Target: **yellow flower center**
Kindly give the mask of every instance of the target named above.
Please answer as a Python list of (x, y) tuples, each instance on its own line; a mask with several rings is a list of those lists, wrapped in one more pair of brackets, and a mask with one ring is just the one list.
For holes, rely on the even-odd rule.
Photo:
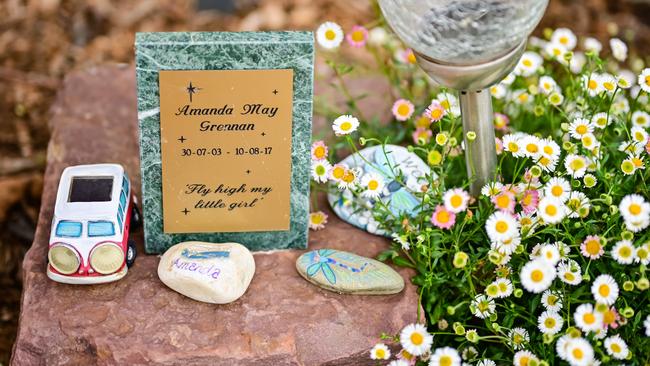
[(583, 316), (583, 321), (587, 324), (592, 324), (594, 323), (596, 319), (593, 313), (585, 313)]
[(547, 328), (553, 328), (556, 324), (556, 320), (554, 318), (550, 317), (549, 317), (545, 319), (544, 324)]
[(340, 129), (344, 131), (347, 131), (351, 129), (352, 127), (352, 123), (347, 121), (344, 122), (340, 124)]
[(449, 213), (445, 210), (441, 210), (443, 211), (438, 212), (436, 216), (437, 221), (443, 224), (445, 224), (449, 222), (450, 221), (450, 217)]
[(597, 83), (595, 80), (591, 79), (588, 82), (588, 88), (592, 90), (598, 89), (597, 88), (598, 84)]
[(325, 157), (325, 148), (322, 146), (317, 146), (314, 150), (314, 156), (319, 159), (321, 159)]
[(355, 30), (357, 31), (353, 31), (351, 35), (352, 40), (356, 42), (361, 42), (365, 39), (364, 32), (360, 30)]
[(645, 77), (645, 81), (646, 85), (650, 86), (650, 75), (649, 75)]
[(556, 197), (560, 197), (564, 192), (563, 188), (561, 186), (555, 185), (557, 186), (553, 186), (551, 190), (552, 195)]
[(580, 158), (576, 158), (571, 161), (570, 166), (573, 170), (579, 170), (585, 167), (585, 162)]
[(571, 282), (575, 280), (575, 276), (571, 272), (567, 272), (564, 274), (564, 278), (568, 281)]
[(439, 102), (442, 107), (447, 110), (450, 110), (451, 108), (450, 103), (448, 99), (446, 99), (444, 100)]
[(525, 195), (522, 200), (523, 205), (526, 206), (530, 205), (532, 202), (533, 195), (530, 193), (529, 193)]
[(545, 210), (546, 214), (550, 216), (555, 216), (557, 213), (557, 209), (555, 206), (551, 205), (550, 205), (545, 208)]
[(421, 345), (423, 343), (424, 339), (423, 335), (419, 333), (415, 332), (411, 334), (410, 339), (413, 344), (417, 346)]
[(526, 150), (530, 153), (537, 153), (539, 149), (537, 145), (533, 143), (529, 143), (528, 145), (527, 143)]
[(634, 215), (639, 215), (641, 212), (641, 207), (639, 204), (633, 203), (629, 206), (629, 212)]
[(417, 61), (414, 53), (412, 52), (410, 52), (407, 57), (407, 61), (412, 64), (415, 64)]
[(599, 287), (598, 291), (599, 293), (602, 297), (606, 297), (609, 296), (610, 292), (610, 288), (609, 285), (605, 284), (601, 284)]
[(614, 312), (611, 310), (607, 310), (604, 314), (604, 323), (607, 324), (612, 324), (616, 320), (616, 316)]
[(503, 221), (498, 221), (495, 226), (496, 231), (502, 234), (506, 232), (508, 230), (508, 226), (507, 222)]
[(562, 51), (558, 48), (554, 48), (553, 51), (554, 56), (556, 56), (556, 57), (561, 55), (562, 53)]
[(440, 366), (451, 366), (452, 364), (452, 359), (451, 357), (447, 355), (444, 355), (440, 357), (440, 363), (439, 361)]
[(614, 90), (615, 86), (615, 84), (611, 82), (608, 81), (603, 83), (604, 88), (610, 91)]
[(530, 357), (526, 356), (522, 356), (520, 359), (519, 364), (521, 366), (528, 366), (530, 361)]
[(330, 29), (327, 29), (325, 33), (325, 38), (330, 41), (334, 40), (336, 37), (336, 32)]
[(531, 67), (532, 65), (532, 61), (528, 59), (524, 59), (522, 62), (523, 65), (527, 67)]
[(313, 224), (321, 224), (323, 221), (323, 216), (319, 214), (312, 214), (311, 216), (311, 220)]
[(317, 175), (321, 176), (325, 174), (326, 172), (326, 170), (324, 166), (322, 165), (318, 165), (315, 171)]
[(624, 258), (630, 257), (631, 253), (631, 249), (629, 247), (625, 246), (619, 249), (619, 255)]
[(619, 344), (615, 343), (612, 343), (611, 346), (610, 346), (613, 352), (614, 353), (618, 353), (622, 351), (622, 349)]
[(376, 350), (376, 358), (380, 359), (384, 359), (386, 354), (385, 355), (385, 350), (381, 348), (380, 348)]
[(463, 201), (462, 199), (463, 198), (458, 195), (453, 195), (451, 198), (450, 202), (453, 207), (459, 207), (461, 206)]
[(376, 180), (372, 180), (368, 182), (368, 189), (373, 191), (377, 189), (379, 185), (379, 184)]
[(544, 146), (543, 150), (545, 154), (551, 155), (553, 153), (553, 149), (552, 147), (547, 145), (548, 146)]
[(645, 141), (645, 139), (643, 133), (639, 132), (636, 132), (635, 135), (636, 140), (641, 142)]
[(568, 37), (564, 36), (563, 36), (559, 38), (559, 42), (564, 45), (567, 45), (569, 41)]
[(505, 208), (509, 207), (510, 203), (511, 202), (509, 197), (507, 195), (503, 194), (503, 195), (498, 196), (496, 200), (496, 203), (499, 208)]
[(404, 104), (400, 104), (397, 109), (397, 113), (401, 116), (405, 116), (409, 114), (410, 110), (409, 106), (407, 104), (403, 103)]
[(437, 120), (441, 118), (443, 112), (439, 109), (437, 108), (435, 108), (431, 110), (430, 115), (432, 119)]
[(593, 256), (600, 254), (601, 246), (598, 240), (593, 239), (588, 241), (587, 242), (585, 248), (587, 252), (588, 253)]
[(576, 132), (581, 135), (582, 135), (588, 132), (588, 130), (587, 126), (583, 125), (578, 125), (576, 128)]
[(574, 349), (573, 349), (572, 353), (574, 357), (575, 358), (579, 360), (583, 358), (584, 357), (584, 353), (581, 349), (577, 348), (576, 348)]
[(534, 282), (540, 282), (544, 279), (544, 275), (542, 271), (538, 269), (536, 269), (531, 272), (531, 278), (533, 281)]
[(552, 306), (553, 305), (555, 305), (557, 303), (558, 299), (555, 295), (549, 295), (547, 299), (547, 303)]
[(337, 179), (341, 179), (343, 176), (345, 172), (344, 168), (343, 168), (339, 166), (337, 167), (335, 167), (332, 172), (332, 176)]
[(543, 84), (544, 88), (544, 89), (549, 90), (553, 87), (552, 86), (550, 83), (546, 82)]
[(527, 93), (523, 93), (518, 96), (518, 100), (523, 103), (527, 101), (528, 99), (528, 95)]
[(519, 148), (518, 144), (514, 142), (509, 142), (508, 147), (509, 150), (514, 153), (518, 152)]
[(342, 178), (343, 181), (347, 183), (351, 183), (354, 182), (355, 178), (356, 178), (354, 172), (351, 171), (351, 170), (347, 170), (349, 171), (346, 171)]

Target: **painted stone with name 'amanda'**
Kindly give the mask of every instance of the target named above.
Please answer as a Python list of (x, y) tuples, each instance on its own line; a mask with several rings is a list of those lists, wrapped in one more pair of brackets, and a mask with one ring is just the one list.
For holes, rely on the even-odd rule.
[(255, 273), (255, 264), (254, 257), (246, 247), (237, 243), (224, 243), (220, 244), (201, 242), (184, 242), (175, 245), (168, 249), (162, 256), (158, 268), (158, 276), (163, 283), (172, 289), (186, 296), (198, 301), (217, 304), (225, 304), (235, 301), (245, 293)]
[(383, 295), (399, 293), (404, 287), (404, 280), (399, 274), (387, 265), (376, 260), (351, 253), (332, 249), (321, 249), (305, 253), (296, 260), (296, 268), (300, 275), (308, 281), (322, 288), (339, 293), (365, 295)]

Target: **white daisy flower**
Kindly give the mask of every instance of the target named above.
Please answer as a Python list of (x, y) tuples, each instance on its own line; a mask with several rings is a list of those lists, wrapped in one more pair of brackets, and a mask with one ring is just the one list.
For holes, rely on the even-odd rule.
[(558, 338), (558, 339), (556, 343), (556, 351), (559, 357), (564, 360), (566, 361), (567, 359), (567, 350), (569, 342), (573, 339), (575, 339), (570, 335), (572, 334), (566, 334)]
[(556, 335), (562, 328), (563, 324), (563, 320), (561, 316), (557, 312), (551, 311), (545, 311), (539, 316), (538, 321), (538, 327), (541, 332), (545, 334)]
[(639, 156), (644, 150), (644, 146), (636, 143), (632, 141), (624, 141), (619, 145), (618, 150), (622, 152), (624, 152), (630, 156)]
[(322, 48), (327, 49), (335, 49), (340, 45), (343, 40), (344, 36), (343, 32), (340, 26), (333, 22), (325, 22), (319, 26), (316, 32), (316, 37), (317, 41)]
[(346, 169), (342, 177), (338, 182), (338, 187), (340, 190), (351, 189), (355, 189), (359, 182), (359, 178), (361, 174), (361, 170), (358, 168), (352, 168), (350, 169)]
[(553, 198), (561, 202), (566, 202), (568, 199), (571, 192), (571, 186), (569, 182), (565, 179), (560, 177), (553, 177), (548, 181), (544, 187), (544, 196)]
[(573, 285), (577, 285), (582, 282), (582, 278), (580, 266), (573, 260), (567, 260), (559, 263), (557, 267), (557, 274), (561, 281), (568, 284)]
[(495, 313), (496, 307), (494, 300), (482, 294), (478, 294), (471, 302), (470, 305), (470, 309), (475, 316), (479, 318), (484, 319), (490, 316)]
[(451, 93), (445, 92), (437, 94), (436, 99), (441, 106), (448, 112), (452, 115), (456, 116), (460, 116), (460, 105), (457, 97)]
[(328, 181), (329, 177), (329, 173), (331, 168), (331, 164), (326, 160), (320, 160), (316, 161), (312, 161), (311, 168), (312, 179), (317, 182), (324, 183)]
[(644, 198), (640, 195), (636, 194), (629, 194), (624, 197), (621, 201), (619, 205), (619, 210), (621, 214), (625, 220), (633, 221), (642, 220), (650, 215), (650, 203), (646, 202)]
[(494, 196), (501, 192), (502, 188), (503, 188), (503, 184), (499, 182), (492, 182), (485, 184), (481, 189), (481, 193), (483, 196), (490, 197)]
[(635, 263), (639, 263), (647, 266), (650, 262), (650, 242), (648, 242), (641, 246), (636, 248), (635, 257), (634, 259)]
[(636, 74), (629, 70), (620, 70), (617, 77), (616, 76), (617, 82), (619, 87), (623, 89), (628, 89), (632, 87), (636, 82)]
[(465, 211), (467, 208), (470, 197), (468, 193), (462, 189), (458, 188), (453, 189), (449, 189), (444, 193), (442, 198), (446, 209), (454, 213), (459, 213)]
[(510, 240), (519, 234), (519, 223), (512, 215), (500, 211), (496, 211), (486, 220), (486, 230), (488, 235), (492, 241), (497, 242), (497, 241), (504, 242)]
[(575, 52), (574, 52), (573, 56), (570, 61), (569, 68), (572, 73), (576, 74), (580, 74), (582, 71), (587, 61), (587, 59), (584, 53), (582, 52), (577, 51)]
[(556, 224), (562, 221), (566, 217), (567, 213), (567, 208), (562, 201), (556, 199), (551, 197), (545, 197), (540, 200), (538, 205), (537, 212), (540, 218), (547, 224)]
[(400, 332), (400, 343), (405, 350), (412, 355), (419, 356), (429, 351), (433, 341), (433, 336), (428, 333), (425, 326), (421, 324), (409, 324)]
[(536, 73), (539, 68), (542, 64), (542, 58), (536, 53), (531, 51), (527, 51), (523, 53), (523, 54), (513, 72), (517, 75), (527, 77), (531, 76)]
[(495, 241), (491, 241), (491, 248), (497, 251), (502, 254), (509, 255), (513, 254), (519, 244), (521, 244), (521, 237), (519, 233), (516, 233), (515, 236), (510, 239), (505, 240), (501, 241), (497, 240)]
[(616, 243), (612, 249), (611, 252), (612, 257), (620, 264), (633, 264), (636, 254), (636, 250), (631, 241), (627, 240), (621, 240)]
[(334, 131), (337, 136), (346, 135), (356, 131), (359, 125), (359, 120), (351, 115), (342, 115), (334, 120), (332, 127)]
[(559, 43), (549, 42), (544, 49), (545, 53), (551, 58), (562, 64), (566, 64), (566, 59), (565, 61), (564, 56), (567, 51), (566, 47)]
[(639, 74), (638, 79), (638, 83), (641, 89), (647, 93), (650, 93), (650, 68), (646, 68)]
[(650, 313), (646, 318), (644, 322), (645, 332), (646, 337), (650, 337)]
[(408, 361), (404, 359), (397, 359), (390, 362), (389, 362), (387, 366), (411, 366), (411, 363)]
[(505, 97), (506, 95), (507, 90), (506, 88), (503, 84), (499, 83), (494, 85), (489, 88), (491, 95), (496, 99), (501, 99)]
[(629, 354), (628, 346), (624, 340), (618, 335), (613, 335), (605, 339), (604, 344), (606, 350), (608, 354), (614, 358), (619, 360), (623, 360), (627, 358)]
[(610, 116), (605, 112), (599, 112), (601, 113), (597, 113), (592, 117), (591, 122), (592, 125), (598, 128), (603, 129), (608, 126), (611, 122), (611, 116)]
[(601, 84), (599, 79), (599, 75), (592, 72), (591, 74), (583, 76), (583, 85), (585, 89), (592, 98), (597, 95), (604, 90)]
[(510, 330), (508, 334), (509, 344), (516, 350), (520, 350), (524, 349), (526, 345), (530, 340), (530, 338), (527, 330), (523, 328), (519, 327), (515, 327)]
[(384, 190), (385, 185), (383, 177), (377, 173), (371, 172), (364, 175), (361, 180), (361, 186), (366, 189), (360, 194), (366, 198), (372, 199), (376, 199), (381, 196)]
[(572, 138), (580, 140), (579, 139), (586, 134), (594, 132), (593, 126), (589, 120), (584, 118), (575, 118), (569, 126), (569, 132)]
[(520, 89), (512, 92), (512, 101), (513, 101), (518, 104), (523, 105), (530, 103), (533, 99), (526, 89)]
[(557, 291), (549, 290), (545, 290), (542, 296), (541, 302), (545, 309), (552, 312), (558, 312), (562, 309), (563, 303), (562, 298)]
[(512, 84), (515, 80), (516, 79), (516, 75), (512, 72), (511, 72), (499, 83), (501, 83), (508, 86)]
[(374, 360), (386, 360), (390, 359), (391, 353), (389, 349), (386, 345), (382, 343), (378, 343), (371, 349), (370, 354), (370, 358)]
[(566, 351), (567, 361), (573, 366), (587, 366), (591, 365), (594, 359), (594, 351), (592, 347), (588, 341), (583, 338), (579, 337), (578, 338), (574, 338), (569, 341), (566, 347)]
[(545, 244), (540, 246), (538, 253), (540, 259), (547, 261), (550, 265), (555, 266), (559, 262), (560, 258), (560, 254), (557, 246), (550, 244)]
[(643, 127), (635, 126), (633, 127), (632, 127), (630, 132), (632, 139), (635, 143), (644, 145), (647, 142), (648, 138), (648, 133)]
[(633, 112), (631, 117), (631, 121), (633, 125), (639, 127), (646, 128), (650, 126), (650, 114), (644, 111), (637, 111)]
[(596, 137), (593, 133), (587, 133), (580, 138), (582, 145), (586, 150), (592, 151), (597, 148), (600, 147), (600, 144)]
[(429, 361), (429, 366), (460, 366), (462, 362), (461, 358), (458, 352), (454, 349), (450, 347), (443, 347), (435, 349)]
[(542, 151), (540, 139), (532, 135), (528, 135), (521, 140), (521, 144), (523, 149), (524, 154), (534, 160), (536, 160), (541, 154), (541, 149)]
[(561, 44), (568, 50), (573, 50), (577, 43), (577, 38), (571, 30), (567, 28), (557, 28), (552, 34), (550, 42)]
[(511, 134), (503, 135), (503, 142), (504, 150), (509, 152), (515, 157), (523, 157), (524, 155), (523, 145), (521, 143), (522, 138), (518, 135)]
[(585, 332), (596, 331), (603, 327), (603, 314), (599, 312), (594, 309), (593, 305), (586, 303), (578, 306), (574, 313), (574, 319), (576, 326)]
[(527, 350), (522, 350), (515, 353), (513, 359), (513, 365), (518, 366), (528, 366), (534, 363), (538, 363), (539, 359), (531, 352)]
[(597, 55), (601, 52), (602, 48), (602, 43), (595, 38), (591, 37), (586, 37), (583, 42), (583, 46), (586, 51), (591, 51), (595, 53)]
[(568, 174), (574, 178), (579, 178), (583, 177), (587, 170), (588, 164), (589, 166), (589, 161), (584, 156), (572, 154), (570, 154), (565, 157), (564, 165), (566, 169)]
[(582, 192), (574, 191), (569, 194), (569, 198), (566, 203), (566, 207), (568, 208), (568, 217), (571, 218), (585, 217), (588, 213), (590, 208), (590, 202), (587, 196)]
[(595, 300), (599, 303), (603, 303), (607, 305), (613, 305), (618, 297), (619, 293), (619, 288), (616, 282), (613, 277), (607, 274), (600, 274), (594, 281), (591, 287), (591, 291), (593, 295)]
[(612, 113), (616, 115), (624, 114), (629, 112), (630, 111), (630, 107), (629, 102), (626, 97), (623, 96), (623, 94), (617, 94), (616, 98), (612, 105)]
[(525, 264), (522, 268), (520, 275), (521, 284), (527, 291), (535, 293), (540, 293), (549, 288), (556, 276), (555, 268), (547, 262), (543, 260), (537, 259), (538, 260), (533, 260)]
[(610, 74), (606, 73), (600, 75), (600, 80), (599, 82), (602, 86), (605, 91), (610, 94), (614, 92), (616, 90), (618, 82), (617, 81), (615, 77)]
[(540, 90), (545, 94), (547, 95), (554, 91), (559, 90), (556, 81), (550, 76), (545, 75), (545, 76), (540, 77), (538, 85)]
[(393, 233), (392, 236), (393, 240), (401, 246), (403, 250), (409, 250), (410, 248), (410, 243), (407, 241), (405, 236), (402, 236), (396, 233)]
[(510, 296), (513, 292), (513, 287), (512, 283), (509, 279), (503, 278), (499, 278), (494, 282), (498, 289), (498, 292), (497, 297), (500, 298), (505, 298)]
[(382, 27), (378, 26), (373, 28), (369, 31), (368, 38), (368, 43), (375, 46), (379, 46), (384, 44), (388, 39), (389, 35), (387, 31)]
[(612, 50), (612, 54), (614, 58), (621, 62), (625, 61), (627, 58), (628, 52), (628, 48), (627, 46), (624, 42), (617, 38), (612, 38), (609, 42), (611, 50)]

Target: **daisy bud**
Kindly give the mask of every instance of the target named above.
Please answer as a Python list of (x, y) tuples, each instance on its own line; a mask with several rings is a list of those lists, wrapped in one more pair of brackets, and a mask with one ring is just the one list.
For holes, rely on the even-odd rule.
[(437, 324), (438, 328), (441, 330), (445, 330), (447, 329), (449, 325), (447, 321), (444, 319), (440, 319)]
[(550, 28), (544, 28), (543, 31), (543, 37), (548, 40), (550, 40), (552, 37), (554, 30)]
[(569, 327), (567, 330), (567, 334), (571, 334), (570, 335), (572, 338), (576, 338), (581, 336), (581, 334), (580, 330), (574, 327)]
[(454, 147), (458, 145), (458, 141), (455, 137), (451, 137), (449, 140), (449, 142), (450, 146)]
[(601, 194), (600, 197), (601, 200), (604, 200), (607, 205), (611, 205), (612, 203), (612, 197), (606, 194)]
[(515, 249), (515, 253), (518, 254), (522, 254), (525, 250), (524, 246), (520, 244), (521, 245), (518, 245)]
[(474, 141), (476, 138), (477, 137), (475, 132), (473, 131), (468, 131), (466, 135), (468, 141)]
[(623, 283), (623, 289), (626, 291), (630, 291), (634, 290), (634, 284), (633, 282), (628, 280)]
[(573, 52), (572, 52), (569, 51), (565, 53), (564, 56), (565, 61), (570, 62), (573, 57)]
[(573, 144), (569, 141), (564, 141), (562, 145), (562, 148), (567, 151), (571, 150), (573, 146)]
[(567, 123), (561, 123), (560, 126), (562, 131), (567, 132), (569, 129), (569, 124)]
[(430, 165), (435, 166), (440, 165), (440, 164), (442, 160), (442, 155), (439, 151), (435, 150), (430, 150), (427, 156), (427, 160)]
[(650, 286), (650, 282), (647, 278), (643, 277), (644, 278), (640, 278), (636, 283), (636, 285), (638, 289), (643, 291), (648, 289)]
[(610, 213), (613, 215), (617, 213), (618, 213), (618, 207), (614, 205), (611, 205), (609, 208)]
[(533, 111), (535, 115), (535, 116), (539, 117), (543, 116), (545, 112), (544, 107), (538, 105), (537, 107), (536, 105)]
[(532, 176), (537, 178), (541, 176), (542, 172), (542, 169), (538, 166), (536, 165), (530, 168), (530, 172)]
[(539, 366), (539, 360), (535, 359), (537, 358), (533, 358), (529, 360), (528, 365), (529, 366)]
[(543, 360), (541, 362), (540, 360), (538, 365), (541, 366), (549, 366), (548, 362)]
[(474, 343), (478, 343), (479, 339), (479, 337), (476, 330), (472, 329), (467, 331), (465, 337), (468, 341)]
[(572, 180), (571, 183), (572, 187), (578, 189), (576, 188), (580, 188), (580, 182), (576, 180)]
[(530, 94), (534, 95), (538, 94), (539, 91), (537, 86), (536, 84), (532, 84), (528, 86), (528, 90)]
[(623, 240), (627, 240), (632, 241), (634, 237), (634, 234), (631, 232), (626, 230), (621, 233), (621, 237)]
[(632, 308), (628, 306), (621, 311), (621, 316), (622, 314), (625, 318), (629, 318), (628, 319), (633, 317), (635, 313), (633, 309)]
[(590, 275), (587, 273), (586, 272), (583, 276), (583, 280), (587, 282), (590, 281)]
[(523, 290), (518, 288), (519, 289), (515, 289), (513, 294), (516, 298), (520, 298), (523, 294)]
[(593, 58), (598, 55), (597, 54), (595, 51), (590, 49), (585, 52), (585, 56), (589, 58)]
[(555, 339), (554, 340), (554, 335), (549, 333), (544, 333), (543, 336), (543, 340), (544, 344), (551, 344), (553, 343)]
[(586, 174), (583, 179), (583, 184), (584, 182), (585, 187), (590, 188), (594, 187), (597, 183), (597, 180), (595, 176), (591, 174)]
[(431, 200), (429, 195), (424, 195), (423, 201), (425, 202), (423, 203), (429, 203), (430, 201)]
[(414, 147), (412, 145), (408, 145), (407, 148), (408, 151), (412, 153), (414, 151)]
[(498, 319), (498, 315), (495, 313), (493, 314), (489, 317), (489, 320), (494, 322), (495, 321)]
[(448, 306), (446, 310), (447, 314), (450, 315), (454, 315), (455, 313), (456, 308), (452, 306)]
[(456, 334), (459, 335), (464, 335), (465, 333), (465, 329), (463, 325), (458, 322), (455, 322), (453, 326), (453, 328)]
[(364, 137), (360, 137), (359, 139), (359, 143), (361, 146), (365, 146), (366, 143), (366, 139)]
[(453, 260), (453, 264), (455, 268), (464, 268), (467, 264), (469, 256), (464, 252), (460, 251), (455, 253)]
[(494, 332), (497, 332), (497, 334), (500, 330), (501, 329), (499, 324), (495, 322), (494, 321), (491, 325), (494, 330)]

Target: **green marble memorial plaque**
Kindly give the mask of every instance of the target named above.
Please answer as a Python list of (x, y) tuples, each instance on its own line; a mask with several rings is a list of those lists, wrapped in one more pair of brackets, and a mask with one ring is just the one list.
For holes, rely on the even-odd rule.
[(252, 250), (307, 248), (309, 204), (309, 182), (313, 79), (313, 36), (311, 32), (207, 33), (136, 33), (136, 63), (142, 180), (142, 206), (145, 236), (145, 248), (148, 253), (159, 253), (182, 241), (240, 242)]

